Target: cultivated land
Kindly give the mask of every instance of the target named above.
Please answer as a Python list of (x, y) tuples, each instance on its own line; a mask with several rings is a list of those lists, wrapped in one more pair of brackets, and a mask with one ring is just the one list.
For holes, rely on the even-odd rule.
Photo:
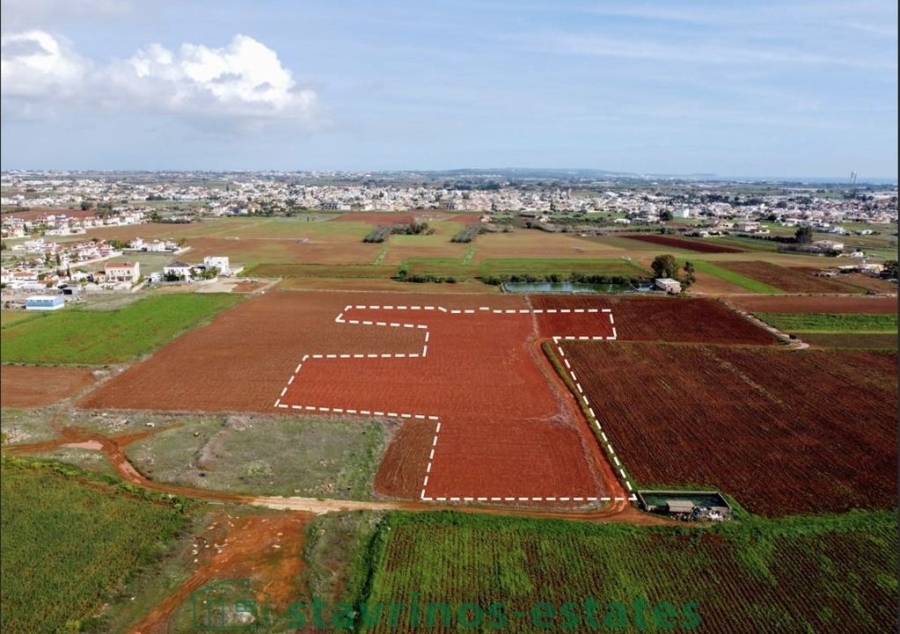
[(115, 588), (124, 588), (123, 582), (139, 567), (148, 565), (164, 555), (176, 535), (186, 524), (181, 500), (150, 495), (154, 503), (143, 501), (139, 496), (107, 483), (92, 481), (88, 487), (77, 480), (78, 470), (67, 466), (52, 467), (4, 457), (0, 465), (3, 503), (0, 507), (2, 551), (2, 628), (4, 632), (78, 631), (88, 618), (115, 596)]
[[(121, 589), (114, 565), (104, 579), (85, 572), (101, 601), (68, 605), (67, 619), (89, 619), (106, 600), (105, 627), (112, 632), (190, 631), (194, 617), (192, 592), (214, 590), (218, 581), (245, 578), (267, 595), (276, 617), (268, 632), (289, 630), (291, 600), (369, 600), (475, 602), (505, 601), (526, 611), (542, 600), (558, 606), (550, 631), (572, 621), (562, 603), (597, 597), (604, 619), (609, 601), (671, 602), (681, 626), (697, 601), (700, 631), (893, 631), (896, 626), (896, 407), (896, 297), (866, 297), (863, 289), (897, 291), (879, 280), (811, 276), (824, 259), (778, 253), (766, 241), (730, 238), (665, 244), (615, 235), (594, 237), (526, 230), (478, 235), (470, 244), (450, 243), (450, 237), (480, 214), (299, 214), (292, 218), (224, 218), (186, 225), (158, 224), (100, 229), (97, 237), (188, 239), (187, 261), (223, 254), (249, 269), (245, 296), (152, 292), (89, 298), (84, 309), (46, 315), (2, 312), (3, 363), (68, 364), (73, 368), (2, 366), (4, 452), (59, 459), (88, 469), (64, 481), (95, 496), (112, 473), (129, 484), (112, 495), (144, 505), (127, 513), (145, 519), (138, 537), (127, 537), (120, 512), (96, 501), (103, 519), (82, 516), (83, 495), (66, 489), (52, 504), (20, 504), (12, 525), (56, 529), (38, 545), (42, 552), (111, 535), (112, 550), (156, 536), (152, 509), (173, 509), (170, 495), (198, 500), (185, 535)], [(670, 251), (697, 266), (696, 292), (710, 297), (506, 295), (474, 278), (486, 275), (565, 275), (647, 276), (654, 256)], [(672, 523), (637, 511), (625, 499), (632, 485), (718, 488), (738, 504), (735, 521), (714, 527)], [(812, 350), (795, 350), (730, 307), (782, 324), (840, 331), (796, 333)], [(361, 242), (376, 225), (427, 220), (433, 235), (393, 235), (378, 245)], [(34, 565), (10, 559), (3, 513), (4, 633), (37, 629), (7, 626), (7, 575)], [(55, 562), (34, 573), (46, 589), (83, 576)], [(455, 278), (457, 283), (409, 283), (390, 279), (401, 271)], [(17, 484), (32, 501), (57, 485)], [(51, 605), (59, 596), (28, 588), (30, 602)], [(512, 615), (508, 631), (536, 631), (530, 624)], [(643, 631), (630, 612), (622, 631)], [(878, 346), (895, 352), (838, 350)], [(264, 290), (268, 275), (285, 278)]]
[(27, 366), (5, 366), (0, 373), (0, 406), (5, 407), (42, 407), (76, 395), (94, 383), (96, 379), (94, 371), (84, 368), (62, 368)]
[(101, 312), (72, 308), (14, 324), (0, 330), (0, 359), (5, 363), (59, 364), (102, 364), (124, 362), (151, 351), (201, 321), (238, 302), (240, 297), (228, 295), (166, 295), (147, 298), (120, 309)]
[[(842, 517), (805, 518), (777, 523), (756, 521), (704, 531), (461, 516), (454, 514), (393, 514), (379, 527), (369, 569), (372, 577), (362, 598), (370, 603), (384, 602), (384, 612), (363, 632), (418, 631), (430, 625), (441, 632), (472, 627), (514, 632), (607, 630), (628, 632), (694, 629), (704, 632), (884, 632), (896, 629), (896, 516), (891, 513), (858, 513)], [(407, 602), (391, 620), (389, 604)], [(428, 604), (447, 604), (445, 610)], [(419, 603), (415, 616), (411, 602)], [(847, 565), (856, 572), (847, 576)]]
[(703, 253), (740, 253), (745, 250), (736, 248), (710, 242), (706, 242), (701, 238), (695, 239), (674, 237), (662, 235), (629, 235), (624, 237), (629, 239), (661, 246)]
[(798, 293), (863, 293), (864, 289), (829, 278), (814, 277), (809, 271), (783, 267), (762, 261), (747, 261), (745, 262), (724, 262), (718, 263), (721, 267), (740, 275), (777, 288), (785, 292)]
[(888, 509), (896, 507), (897, 494), (896, 409), (897, 354), (847, 351), (792, 351), (721, 346), (693, 346), (614, 342), (565, 342), (563, 348), (613, 447), (637, 485), (644, 487), (713, 487), (731, 495), (750, 512), (775, 517), (798, 513), (841, 512), (855, 508)]

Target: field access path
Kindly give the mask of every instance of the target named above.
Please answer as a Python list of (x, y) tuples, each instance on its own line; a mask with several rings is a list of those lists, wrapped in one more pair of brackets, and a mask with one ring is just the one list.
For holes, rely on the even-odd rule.
[(657, 525), (672, 524), (669, 520), (639, 512), (626, 501), (616, 501), (601, 508), (579, 509), (539, 510), (521, 507), (513, 508), (493, 508), (484, 506), (439, 504), (423, 502), (392, 502), (345, 500), (323, 498), (262, 496), (230, 493), (206, 489), (161, 483), (148, 479), (133, 466), (125, 454), (125, 448), (132, 443), (172, 428), (167, 426), (127, 434), (113, 435), (91, 432), (74, 426), (60, 426), (58, 413), (54, 427), (59, 436), (55, 439), (36, 443), (26, 443), (7, 446), (4, 451), (12, 455), (25, 455), (50, 451), (59, 448), (71, 447), (101, 451), (125, 482), (146, 489), (211, 503), (224, 503), (256, 506), (276, 510), (295, 511), (318, 515), (334, 512), (359, 510), (376, 511), (428, 511), (445, 510), (507, 516), (556, 518), (586, 521), (602, 521)]

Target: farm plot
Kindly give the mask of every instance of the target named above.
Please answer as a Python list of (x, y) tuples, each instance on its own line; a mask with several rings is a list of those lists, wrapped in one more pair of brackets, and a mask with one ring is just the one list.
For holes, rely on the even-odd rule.
[[(411, 329), (380, 329), (374, 332), (367, 327), (336, 324), (333, 318), (345, 307), (346, 295), (326, 292), (298, 292), (284, 291), (249, 297), (233, 310), (221, 314), (206, 327), (191, 332), (159, 350), (148, 360), (130, 368), (79, 402), (80, 407), (103, 409), (132, 409), (182, 411), (246, 411), (269, 412), (278, 390), (304, 353), (349, 352), (375, 353), (404, 351), (421, 342)], [(400, 302), (405, 295), (385, 295)], [(370, 299), (372, 295), (354, 294), (355, 297)]]
[(772, 296), (758, 297), (747, 296), (728, 300), (733, 304), (743, 310), (750, 312), (784, 313), (879, 314), (897, 314), (898, 310), (897, 298), (893, 297), (880, 297), (862, 296), (856, 297), (834, 296)]
[[(394, 354), (304, 355), (275, 404), (280, 409), (398, 417), (431, 432), (408, 431), (399, 435), (408, 445), (390, 450), (383, 473), (378, 481), (389, 489), (382, 492), (417, 496), (424, 500), (451, 501), (581, 503), (599, 501), (597, 464), (601, 459), (561, 390), (548, 383), (548, 371), (529, 342), (533, 337), (533, 311), (520, 304), (521, 308), (449, 308), (431, 305), (378, 306), (350, 305), (337, 317), (343, 323), (381, 328), (409, 329), (422, 333), (422, 345)], [(573, 325), (572, 333), (602, 339), (613, 337), (608, 314), (593, 308), (592, 321)]]
[(42, 407), (76, 395), (94, 383), (95, 379), (92, 369), (82, 368), (65, 368), (22, 366), (3, 366), (0, 372), (0, 404), (4, 407)]
[(617, 338), (621, 340), (686, 342), (693, 343), (722, 343), (764, 345), (777, 343), (777, 338), (716, 301), (700, 298), (598, 296), (532, 295), (532, 304), (535, 309), (545, 309), (544, 313), (538, 316), (540, 330), (546, 337), (561, 332), (550, 309), (604, 308), (611, 309)]
[(153, 296), (114, 310), (98, 311), (70, 308), (34, 319), (13, 324), (0, 330), (0, 359), (6, 363), (59, 364), (102, 364), (129, 361), (158, 347), (187, 329), (238, 303), (243, 297), (228, 294), (180, 295)]
[(750, 512), (771, 516), (821, 512), (840, 512), (855, 508), (895, 508), (897, 495), (896, 353), (841, 351), (784, 351), (733, 347), (591, 342), (563, 342), (564, 353), (577, 373), (610, 441), (633, 478), (642, 486), (697, 486), (718, 488), (735, 497)]
[[(80, 407), (95, 408), (281, 412), (373, 416), (405, 419), (407, 425), (426, 425), (428, 434), (399, 432), (387, 453), (401, 462), (426, 466), (412, 479), (403, 464), (384, 463), (376, 479), (376, 489), (386, 494), (462, 501), (588, 503), (623, 494), (565, 389), (547, 365), (535, 341), (534, 315), (522, 296), (367, 294), (281, 292), (258, 296), (157, 352), (151, 359), (126, 371), (80, 402)], [(597, 308), (591, 330), (572, 333), (612, 337), (610, 319)]]
[[(384, 614), (362, 623), (364, 632), (475, 631), (533, 632), (538, 631), (681, 631), (751, 633), (790, 631), (828, 633), (893, 631), (897, 628), (896, 516), (888, 512), (854, 514), (844, 518), (741, 522), (702, 531), (464, 515), (391, 513), (379, 527), (367, 574), (358, 575), (369, 581), (360, 601), (385, 604)], [(387, 606), (401, 599), (407, 603), (391, 618)]]
[(660, 235), (641, 234), (637, 235), (626, 235), (622, 237), (632, 240), (664, 246), (703, 253), (740, 253), (744, 250), (736, 248), (703, 241), (702, 238), (693, 240), (691, 239)]
[(783, 267), (763, 261), (723, 261), (716, 264), (720, 267), (785, 291), (795, 293), (863, 293), (864, 289), (827, 278), (817, 277), (806, 271)]

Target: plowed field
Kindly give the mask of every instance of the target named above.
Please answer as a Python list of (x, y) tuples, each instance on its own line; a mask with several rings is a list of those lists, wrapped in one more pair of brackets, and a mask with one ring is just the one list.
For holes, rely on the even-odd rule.
[(642, 235), (633, 235), (621, 236), (628, 239), (681, 249), (704, 253), (740, 253), (744, 250), (703, 241), (703, 238), (694, 239), (690, 239), (661, 235), (644, 234)]
[(793, 313), (870, 314), (896, 314), (898, 310), (897, 297), (880, 297), (862, 296), (856, 297), (828, 296), (744, 296), (739, 298), (733, 298), (728, 301), (741, 309), (750, 312)]
[[(764, 345), (778, 343), (776, 338), (716, 301), (698, 298), (642, 297), (547, 295), (532, 297), (532, 303), (535, 309), (573, 309), (602, 308), (611, 309), (617, 336), (619, 340), (751, 344)], [(545, 313), (538, 316), (542, 333), (548, 336), (558, 333), (560, 326), (554, 323), (554, 315)]]
[[(323, 293), (280, 292), (255, 297), (157, 352), (151, 359), (126, 371), (80, 403), (81, 407), (104, 408), (223, 411), (303, 411), (403, 418), (407, 425), (427, 426), (428, 433), (399, 431), (377, 480), (385, 493), (436, 499), (577, 504), (623, 495), (568, 394), (543, 357), (536, 342), (535, 317), (523, 296), (438, 295)], [(609, 313), (556, 313), (552, 335), (612, 337)], [(410, 477), (423, 462), (417, 478)]]
[(643, 486), (687, 485), (718, 488), (733, 496), (749, 511), (770, 516), (823, 512), (843, 512), (852, 508), (889, 509), (897, 505), (896, 353), (841, 351), (792, 351), (712, 346), (657, 345), (616, 342), (563, 342), (563, 346), (615, 450), (632, 476)]
[(829, 278), (816, 277), (808, 271), (783, 267), (766, 262), (758, 261), (739, 261), (735, 262), (717, 262), (718, 266), (790, 293), (863, 293), (864, 289)]
[(91, 369), (81, 368), (65, 368), (4, 365), (0, 371), (0, 406), (5, 407), (42, 407), (76, 395), (96, 381)]

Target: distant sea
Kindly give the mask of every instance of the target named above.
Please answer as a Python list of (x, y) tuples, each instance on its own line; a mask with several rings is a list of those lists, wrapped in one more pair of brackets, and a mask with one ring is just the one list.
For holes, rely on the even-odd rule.
[[(770, 182), (783, 183), (830, 184), (851, 186), (849, 177), (720, 177), (716, 176), (709, 180), (732, 182)], [(858, 177), (857, 181), (854, 185), (859, 186), (868, 184), (873, 185), (898, 185), (898, 178), (872, 178)]]

